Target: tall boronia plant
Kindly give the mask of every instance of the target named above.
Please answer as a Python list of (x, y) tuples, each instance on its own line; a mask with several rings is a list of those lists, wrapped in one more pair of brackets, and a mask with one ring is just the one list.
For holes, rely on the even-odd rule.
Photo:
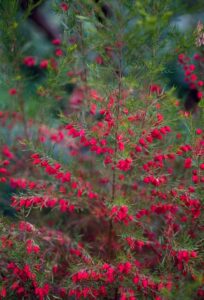
[[(21, 19), (19, 15), (17, 2), (12, 0), (13, 6), (7, 10), (11, 21), (3, 32), (4, 42), (1, 52), (5, 56), (2, 68), (6, 68), (11, 80), (3, 78), (3, 82), (10, 95), (9, 102), (10, 111), (13, 106), (16, 112), (1, 111), (0, 120), (2, 126), (10, 137), (10, 144), (2, 146), (0, 174), (2, 187), (15, 191), (10, 204), (16, 211), (16, 219), (8, 221), (5, 217), (1, 219), (0, 256), (0, 299), (111, 299), (129, 300), (152, 299), (156, 300), (177, 299), (203, 299), (203, 233), (204, 135), (202, 126), (194, 128), (195, 117), (182, 112), (173, 92), (162, 86), (166, 65), (171, 58), (179, 54), (179, 63), (190, 72), (187, 76), (202, 89), (201, 78), (195, 77), (195, 68), (190, 65), (181, 45), (175, 43), (177, 33), (169, 29), (171, 16), (175, 13), (176, 5), (170, 1), (112, 1), (104, 4), (100, 1), (68, 1), (53, 4), (64, 29), (61, 37), (52, 41), (54, 54), (47, 57), (25, 53), (20, 42), (16, 37)], [(28, 81), (33, 79), (34, 67), (44, 72), (43, 80), (36, 84), (32, 91), (28, 91)], [(61, 103), (64, 105), (54, 127), (47, 117)], [(73, 92), (68, 94), (66, 84), (73, 85)], [(18, 134), (15, 139), (12, 133), (17, 130)], [(104, 6), (109, 12), (104, 14)]]

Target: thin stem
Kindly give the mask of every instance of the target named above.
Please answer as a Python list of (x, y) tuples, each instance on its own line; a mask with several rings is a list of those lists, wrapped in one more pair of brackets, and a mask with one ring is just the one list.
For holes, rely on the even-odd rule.
[(115, 290), (114, 300), (118, 300), (118, 287), (116, 287)]

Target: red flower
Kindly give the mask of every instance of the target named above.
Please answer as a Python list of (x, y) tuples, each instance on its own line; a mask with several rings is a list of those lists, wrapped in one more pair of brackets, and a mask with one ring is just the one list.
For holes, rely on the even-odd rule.
[(203, 94), (200, 90), (197, 94), (197, 95), (200, 100), (203, 96)]
[(123, 171), (127, 171), (130, 170), (132, 163), (132, 159), (130, 158), (126, 158), (128, 159), (120, 159), (122, 160), (118, 161), (117, 166), (117, 168)]
[(159, 85), (155, 84), (151, 85), (150, 86), (150, 93), (156, 93), (157, 95), (161, 94), (162, 89), (161, 88)]
[(61, 41), (58, 37), (57, 39), (52, 40), (52, 44), (57, 46), (58, 45), (62, 44), (61, 43)]
[(200, 169), (203, 170), (204, 170), (204, 163), (200, 164)]
[(196, 70), (195, 69), (195, 65), (194, 64), (190, 64), (192, 65), (189, 65), (189, 69), (192, 71)]
[(29, 67), (33, 67), (36, 63), (36, 61), (34, 57), (30, 56), (26, 57), (25, 57), (23, 61), (25, 65), (27, 65)]
[(143, 288), (147, 288), (148, 286), (148, 279), (144, 278), (143, 280), (142, 278), (142, 284)]
[(68, 11), (69, 7), (68, 4), (67, 4), (63, 2), (63, 3), (60, 4), (60, 8), (64, 11)]
[(59, 48), (55, 50), (55, 55), (59, 57), (63, 56), (63, 52), (62, 49)]
[(194, 74), (193, 73), (190, 77), (191, 81), (193, 82), (197, 80), (197, 76)]
[(40, 67), (44, 69), (46, 69), (48, 66), (48, 62), (49, 64), (48, 60), (45, 59), (40, 62)]
[(0, 296), (3, 298), (5, 298), (7, 294), (6, 289), (5, 287), (2, 287), (0, 291)]
[(184, 168), (187, 168), (185, 169), (190, 168), (191, 168), (192, 164), (192, 159), (190, 158), (186, 158), (184, 164)]
[(9, 94), (12, 95), (16, 95), (17, 94), (17, 90), (15, 88), (11, 88), (9, 91)]
[(102, 65), (103, 63), (103, 58), (99, 55), (98, 55), (95, 60), (97, 64)]
[(196, 60), (199, 60), (200, 59), (200, 55), (196, 53), (194, 56), (195, 61)]
[(178, 55), (178, 59), (181, 64), (183, 64), (185, 60), (186, 56), (185, 58), (185, 54), (182, 53)]

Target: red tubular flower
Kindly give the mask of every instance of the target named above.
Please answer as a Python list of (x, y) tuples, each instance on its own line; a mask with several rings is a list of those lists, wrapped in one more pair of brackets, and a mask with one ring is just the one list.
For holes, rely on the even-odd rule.
[(45, 59), (40, 62), (40, 66), (42, 69), (46, 69), (48, 66), (49, 61)]
[(204, 170), (204, 163), (200, 164), (200, 169), (203, 170)]
[(59, 48), (55, 50), (55, 55), (59, 57), (63, 56), (63, 52), (62, 49)]
[(60, 8), (64, 11), (66, 11), (64, 12), (68, 11), (69, 7), (68, 4), (63, 2), (64, 3), (60, 3)]
[(200, 100), (203, 96), (203, 94), (200, 90), (197, 94), (197, 95)]
[(0, 291), (0, 295), (3, 299), (4, 298), (7, 296), (7, 292), (5, 287), (2, 287)]
[(103, 60), (102, 56), (98, 55), (95, 59), (95, 60), (97, 64), (102, 65), (103, 64)]
[(28, 57), (25, 57), (23, 61), (25, 65), (29, 66), (27, 67), (31, 67), (35, 66), (36, 62), (35, 58), (31, 56), (26, 56)]
[(148, 286), (148, 279), (146, 278), (144, 278), (141, 280), (142, 286), (145, 290)]
[(157, 95), (161, 94), (162, 89), (160, 88), (162, 87), (156, 84), (154, 84), (150, 86), (150, 93), (156, 93)]
[(188, 66), (191, 71), (194, 71), (195, 69), (195, 65), (193, 64), (191, 64)]
[(14, 155), (9, 149), (7, 145), (5, 145), (4, 147), (3, 145), (2, 154), (5, 156), (9, 159), (14, 159)]
[(194, 59), (196, 60), (200, 60), (200, 55), (196, 53), (195, 55), (194, 53)]
[(11, 88), (9, 91), (9, 94), (12, 95), (12, 96), (17, 94), (17, 90), (15, 88)]
[(184, 168), (186, 168), (187, 169), (192, 167), (192, 159), (190, 158), (186, 158), (184, 164)]
[(131, 158), (127, 158), (125, 159), (120, 159), (122, 160), (118, 161), (117, 166), (117, 168), (123, 171), (127, 171), (130, 170), (130, 169), (132, 165), (132, 160)]
[(197, 75), (196, 74), (192, 74), (190, 77), (190, 79), (193, 83), (194, 82), (197, 80)]
[(185, 54), (182, 53), (178, 55), (178, 59), (181, 64), (183, 64), (185, 60), (186, 57)]
[(59, 46), (61, 44), (61, 40), (59, 38), (55, 38), (57, 39), (52, 40), (52, 44), (56, 46)]

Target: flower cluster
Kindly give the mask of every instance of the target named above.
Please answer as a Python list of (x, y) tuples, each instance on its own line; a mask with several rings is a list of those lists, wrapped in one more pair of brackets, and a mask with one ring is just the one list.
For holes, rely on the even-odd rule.
[(195, 62), (191, 63), (191, 59), (189, 57), (182, 53), (183, 54), (179, 54), (178, 59), (179, 62), (182, 66), (185, 76), (185, 80), (188, 84), (190, 88), (190, 89), (195, 90), (196, 88), (197, 92), (197, 96), (200, 100), (203, 96), (202, 88), (204, 84), (203, 80), (202, 79), (199, 74), (198, 76), (196, 73), (197, 69), (199, 69), (196, 63), (202, 63), (203, 58), (198, 54), (195, 54), (194, 57), (194, 61)]

